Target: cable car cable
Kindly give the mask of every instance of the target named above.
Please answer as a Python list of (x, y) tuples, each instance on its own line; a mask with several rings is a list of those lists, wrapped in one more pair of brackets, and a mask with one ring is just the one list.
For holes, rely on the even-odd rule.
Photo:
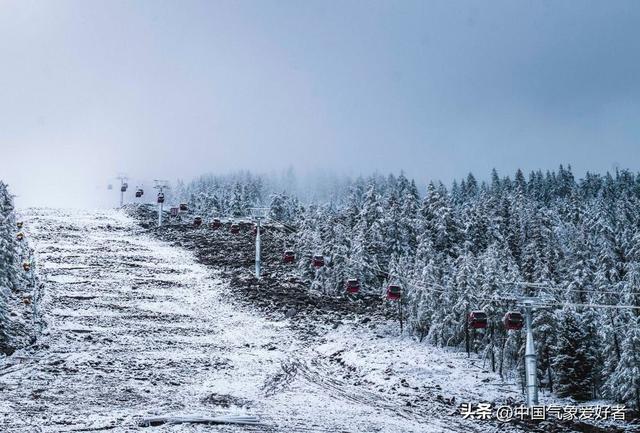
[[(558, 306), (562, 307), (567, 306), (597, 308), (627, 309), (640, 310), (640, 306), (621, 304), (609, 304), (587, 303), (579, 303), (557, 301), (553, 302), (544, 302), (537, 305), (541, 307), (547, 307)], [(355, 260), (346, 256), (337, 253), (333, 253), (334, 256), (337, 256), (356, 263), (373, 270), (412, 283), (411, 285), (417, 288), (421, 288), (428, 291), (442, 293), (449, 293), (455, 289), (450, 288), (437, 284), (433, 284), (444, 289), (440, 290), (423, 286), (420, 284), (415, 284), (415, 280), (409, 279), (405, 277), (400, 277), (367, 264)], [(477, 295), (471, 294), (472, 297), (477, 300), (489, 302), (517, 302), (517, 300), (501, 299), (497, 299), (493, 298), (489, 299), (478, 297)], [(292, 228), (285, 223), (273, 218), (271, 219), (278, 222), (293, 233), (297, 231)]]
[(566, 292), (591, 293), (598, 294), (611, 294), (618, 295), (625, 294), (640, 295), (640, 292), (613, 291), (600, 290), (596, 289), (572, 289), (568, 288), (566, 289), (559, 287), (554, 287), (548, 286), (543, 283), (536, 283), (520, 282), (516, 281), (512, 282), (506, 281), (500, 281), (504, 284), (509, 284), (526, 286), (530, 286), (538, 289), (553, 290), (551, 291)]

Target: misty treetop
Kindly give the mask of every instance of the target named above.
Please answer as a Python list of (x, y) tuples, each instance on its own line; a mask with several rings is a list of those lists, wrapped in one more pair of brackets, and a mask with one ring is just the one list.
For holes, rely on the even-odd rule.
[[(294, 227), (299, 272), (310, 281), (310, 286), (330, 296), (342, 293), (346, 278), (359, 278), (364, 291), (381, 292), (390, 281), (403, 286), (403, 312), (408, 321), (408, 331), (437, 345), (467, 347), (484, 355), (499, 374), (522, 373), (523, 338), (520, 332), (506, 332), (500, 321), (507, 310), (518, 310), (514, 296), (544, 296), (550, 306), (536, 310), (534, 317), (540, 384), (562, 395), (582, 399), (605, 397), (640, 407), (640, 175), (624, 170), (603, 174), (588, 173), (577, 181), (569, 167), (560, 166), (558, 170), (502, 177), (494, 170), (488, 182), (479, 182), (472, 174), (448, 188), (439, 182), (429, 183), (422, 195), (415, 182), (402, 174), (326, 181), (319, 189), (296, 195), (300, 184), (290, 171), (286, 176), (260, 176), (244, 173), (228, 176), (205, 176), (186, 185), (179, 183), (177, 192), (203, 215), (245, 217), (252, 206), (269, 206), (271, 218)], [(489, 316), (488, 328), (483, 331), (468, 331), (465, 317), (472, 310), (484, 310)], [(330, 266), (314, 272), (308, 259), (317, 252), (330, 259)], [(594, 307), (590, 304), (615, 306), (610, 308)]]

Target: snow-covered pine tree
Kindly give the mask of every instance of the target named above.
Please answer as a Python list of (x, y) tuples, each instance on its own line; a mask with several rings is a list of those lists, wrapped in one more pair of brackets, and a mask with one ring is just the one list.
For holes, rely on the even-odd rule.
[(20, 248), (15, 239), (16, 233), (16, 221), (13, 213), (14, 209), (13, 200), (6, 185), (0, 180), (0, 352), (8, 354), (13, 352), (15, 348), (14, 333), (11, 324), (11, 317), (9, 308), (9, 298), (14, 290), (20, 283), (20, 278), (18, 265), (19, 251)]
[(435, 249), (455, 258), (458, 254), (460, 235), (460, 225), (455, 216), (450, 202), (442, 185), (437, 187), (432, 183), (430, 183), (427, 190), (427, 195), (423, 202), (420, 212), (421, 218), (421, 230), (423, 236), (429, 236)]
[(627, 324), (627, 328), (621, 346), (621, 357), (615, 369), (609, 377), (605, 385), (607, 390), (607, 394), (612, 397), (617, 401), (628, 404), (640, 411), (640, 317), (636, 315), (632, 315), (635, 316)]
[(353, 230), (350, 257), (355, 266), (359, 267), (364, 284), (369, 287), (379, 287), (383, 278), (381, 274), (388, 271), (388, 259), (384, 235), (383, 213), (380, 196), (376, 190), (376, 185), (372, 182), (368, 186), (360, 212), (357, 217), (357, 221)]
[(248, 214), (248, 204), (246, 200), (244, 189), (243, 185), (238, 181), (233, 188), (233, 194), (232, 199), (230, 205), (230, 210), (231, 216), (238, 218), (239, 217), (246, 217)]
[(282, 194), (273, 193), (270, 198), (269, 211), (268, 217), (273, 220), (286, 223), (288, 219), (287, 199), (284, 193)]
[(580, 313), (566, 307), (560, 313), (558, 338), (556, 346), (556, 352), (553, 362), (556, 379), (556, 394), (561, 397), (571, 397), (579, 401), (587, 400), (593, 397), (593, 385), (596, 377), (595, 362), (596, 361), (591, 344), (589, 329), (585, 329)]
[(315, 275), (314, 270), (311, 265), (311, 259), (314, 254), (323, 252), (318, 250), (320, 246), (320, 238), (316, 222), (317, 217), (316, 206), (308, 206), (300, 215), (297, 221), (298, 230), (295, 237), (295, 247), (298, 271), (303, 279), (312, 280)]

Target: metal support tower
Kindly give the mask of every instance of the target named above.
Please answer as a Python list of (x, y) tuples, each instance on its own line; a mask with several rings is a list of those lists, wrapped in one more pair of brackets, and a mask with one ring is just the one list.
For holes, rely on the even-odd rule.
[(522, 301), (525, 313), (526, 338), (525, 353), (525, 372), (526, 384), (527, 402), (528, 408), (538, 404), (538, 393), (537, 370), (537, 360), (532, 325), (532, 308), (534, 307), (536, 300), (535, 298), (529, 298)]
[(527, 397), (527, 403), (529, 407), (531, 407), (538, 404), (538, 394), (537, 371), (537, 363), (532, 326), (532, 315), (531, 306), (527, 306), (525, 309), (526, 333), (525, 362)]
[[(123, 188), (127, 183), (128, 178), (126, 176), (122, 175), (118, 176), (117, 179), (119, 179), (121, 183), (120, 186), (120, 207), (124, 206), (123, 205), (123, 201), (124, 193)], [(126, 190), (126, 186), (124, 189), (125, 190)]]
[[(164, 189), (168, 189), (169, 188), (168, 181), (164, 180), (154, 180), (155, 186), (154, 184), (154, 189), (158, 189), (158, 194), (164, 193)], [(158, 227), (161, 227), (162, 223), (162, 219), (163, 203), (159, 202), (158, 203)]]
[(260, 239), (261, 233), (261, 218), (257, 218), (256, 236), (255, 267), (255, 273), (256, 279), (260, 279), (261, 267), (261, 237)]
[(261, 220), (265, 218), (267, 214), (268, 208), (252, 208), (251, 210), (253, 217), (256, 222), (256, 237), (255, 260), (255, 275), (256, 279), (260, 279), (261, 273)]
[(524, 296), (515, 296), (508, 294), (501, 296), (501, 299), (511, 299), (524, 308), (526, 338), (524, 362), (525, 360), (525, 379), (527, 403), (528, 408), (539, 404), (538, 393), (537, 368), (537, 360), (533, 330), (533, 309), (537, 307), (547, 307), (554, 301), (545, 294), (532, 295), (535, 290), (535, 284), (529, 283), (518, 284), (529, 286)]

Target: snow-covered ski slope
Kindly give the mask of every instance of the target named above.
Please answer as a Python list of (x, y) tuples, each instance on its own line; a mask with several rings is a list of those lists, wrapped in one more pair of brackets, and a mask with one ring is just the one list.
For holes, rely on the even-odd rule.
[[(190, 253), (149, 237), (134, 221), (117, 211), (71, 211), (35, 209), (24, 215), (39, 259), (41, 276), (46, 286), (42, 309), (46, 323), (38, 346), (0, 362), (0, 432), (9, 433), (88, 431), (160, 431), (389, 432), (484, 432), (496, 430), (496, 425), (463, 420), (454, 410), (461, 401), (493, 400), (497, 395), (517, 397), (515, 386), (499, 384), (497, 378), (461, 357), (404, 339), (380, 338), (373, 330), (348, 323), (326, 332), (316, 339), (302, 339), (288, 327), (288, 318), (268, 318), (232, 301), (215, 271), (197, 263)], [(256, 415), (263, 426), (213, 426), (198, 424), (165, 425), (143, 428), (138, 425), (143, 418), (155, 416), (220, 415), (227, 414)]]

